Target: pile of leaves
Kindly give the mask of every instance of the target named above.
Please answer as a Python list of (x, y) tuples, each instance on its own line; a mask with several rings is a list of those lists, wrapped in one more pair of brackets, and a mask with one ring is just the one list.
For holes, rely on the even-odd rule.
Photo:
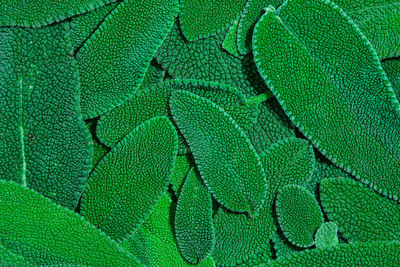
[(273, 0), (107, 0), (35, 1), (13, 0), (0, 2), (0, 262), (2, 266), (55, 265), (112, 266), (181, 266), (190, 265), (213, 266), (257, 265), (370, 266), (400, 266), (400, 103), (400, 18), (400, 1), (388, 0)]

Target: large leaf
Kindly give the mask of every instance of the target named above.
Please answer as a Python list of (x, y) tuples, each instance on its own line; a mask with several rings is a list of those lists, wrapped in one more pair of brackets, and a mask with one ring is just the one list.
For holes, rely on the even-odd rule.
[(332, 2), (319, 0), (311, 2), (292, 0), (282, 5), (277, 12), (269, 8), (255, 27), (253, 43), (256, 63), (260, 72), (291, 119), (295, 124), (327, 158), (354, 175), (360, 180), (390, 197), (398, 198), (400, 191), (400, 108), (389, 82), (380, 65), (376, 52), (347, 15)]
[(86, 183), (90, 168), (89, 133), (85, 126), (80, 113), (78, 99), (78, 74), (70, 43), (68, 23), (63, 23), (52, 26), (35, 29), (29, 28), (0, 28), (0, 128), (0, 178), (8, 180), (12, 180), (37, 191), (61, 205), (71, 208), (75, 207)]
[(65, 265), (108, 266), (136, 266), (140, 263), (132, 256), (125, 252), (111, 239), (77, 214), (53, 203), (48, 199), (29, 189), (10, 181), (0, 180), (0, 241), (1, 263), (7, 265), (30, 265), (34, 266)]

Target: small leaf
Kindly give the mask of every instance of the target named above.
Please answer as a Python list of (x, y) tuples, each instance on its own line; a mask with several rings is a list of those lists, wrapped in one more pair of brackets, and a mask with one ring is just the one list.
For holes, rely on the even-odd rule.
[(167, 189), (176, 156), (177, 146), (177, 135), (173, 125), (166, 117), (157, 117), (147, 121), (136, 128), (115, 146), (99, 163), (91, 174), (88, 186), (82, 198), (82, 214), (92, 223), (117, 240), (123, 239), (134, 230), (145, 220), (160, 197)]
[(339, 243), (337, 234), (338, 228), (338, 227), (335, 223), (331, 222), (326, 222), (321, 225), (317, 231), (315, 235), (315, 243), (317, 248), (322, 248), (326, 247), (337, 246)]

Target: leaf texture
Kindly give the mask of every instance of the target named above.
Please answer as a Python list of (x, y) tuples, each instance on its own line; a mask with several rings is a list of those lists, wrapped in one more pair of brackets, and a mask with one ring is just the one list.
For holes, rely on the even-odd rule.
[(163, 193), (167, 190), (176, 156), (177, 148), (177, 134), (171, 122), (165, 117), (156, 117), (142, 124), (136, 128), (115, 146), (99, 163), (91, 175), (87, 189), (82, 198), (82, 214), (92, 223), (117, 240), (123, 239), (139, 226), (148, 216), (154, 206)]
[[(139, 228), (131, 236), (121, 243), (121, 246), (125, 248), (138, 258), (145, 266), (193, 266), (188, 264), (180, 254), (178, 248), (176, 241), (173, 234), (173, 227), (170, 222), (172, 205), (171, 201), (167, 194), (163, 194), (149, 216)], [(209, 258), (196, 266), (214, 266), (213, 261)]]
[(398, 145), (400, 136), (400, 108), (389, 82), (380, 65), (376, 53), (359, 30), (337, 5), (331, 2), (319, 0), (314, 3), (292, 0), (281, 6), (276, 13), (270, 9), (262, 16), (255, 29), (253, 43), (256, 63), (260, 72), (284, 109), (294, 123), (313, 143), (324, 155), (338, 166), (353, 174), (360, 180), (390, 197), (397, 199), (400, 191), (400, 150)]
[(77, 56), (80, 68), (82, 88), (81, 103), (83, 114), (85, 119), (96, 117), (121, 104), (132, 96), (142, 82), (154, 54), (163, 41), (170, 30), (178, 11), (178, 0), (164, 0), (160, 1), (154, 0), (128, 0), (117, 6), (80, 50)]
[(178, 91), (173, 93), (170, 99), (170, 106), (173, 117), (189, 146), (193, 154), (196, 164), (207, 187), (217, 201), (229, 209), (240, 212), (247, 212), (251, 217), (255, 217), (262, 206), (264, 202), (267, 185), (265, 178), (265, 174), (258, 157), (252, 145), (242, 130), (230, 116), (223, 110), (211, 101), (186, 91)]
[(319, 248), (298, 253), (283, 257), (275, 261), (268, 262), (268, 266), (304, 266), (308, 265), (315, 266), (336, 266), (340, 267), (367, 266), (396, 266), (400, 264), (400, 258), (397, 256), (400, 251), (400, 244), (397, 240), (390, 242), (360, 243), (354, 243), (333, 247)]
[(203, 184), (200, 176), (196, 170), (193, 167), (189, 172), (187, 176), (181, 192), (180, 192), (177, 204), (174, 223), (177, 242), (180, 251), (184, 258), (190, 263), (195, 264), (205, 260), (211, 252), (214, 246), (215, 240), (215, 236), (212, 218), (213, 213), (211, 196), (204, 184)]
[(241, 56), (238, 50), (237, 43), (237, 39), (236, 41), (237, 35), (238, 26), (239, 22), (239, 19), (238, 19), (233, 22), (233, 23), (229, 28), (222, 44), (222, 47), (228, 52), (236, 57), (241, 58)]
[(79, 0), (61, 1), (39, 0), (35, 1), (13, 0), (8, 1), (2, 1), (0, 4), (0, 26), (12, 26), (35, 27), (40, 27), (64, 20), (70, 17), (87, 12), (100, 7), (106, 4), (118, 1), (116, 0)]
[(178, 155), (175, 163), (171, 179), (171, 181), (172, 189), (178, 197), (180, 193), (184, 183), (186, 177), (190, 170), (193, 166), (191, 165), (194, 165), (188, 155)]
[(287, 239), (293, 244), (299, 247), (311, 247), (314, 243), (314, 234), (323, 222), (323, 215), (317, 201), (313, 195), (303, 187), (298, 185), (287, 185), (281, 189), (277, 196), (276, 203), (276, 211), (279, 225)]
[(288, 138), (278, 142), (270, 147), (269, 149), (260, 155), (262, 164), (266, 173), (269, 187), (266, 193), (266, 201), (257, 218), (251, 219), (242, 214), (237, 214), (229, 212), (223, 209), (219, 209), (214, 217), (214, 221), (216, 236), (216, 243), (212, 256), (218, 265), (234, 265), (247, 260), (250, 254), (258, 254), (266, 248), (269, 244), (269, 239), (274, 235), (276, 228), (273, 219), (273, 205), (276, 194), (283, 186), (290, 184), (304, 184), (310, 179), (314, 166), (315, 160), (312, 148), (308, 141), (295, 138)]
[(8, 180), (12, 180), (37, 191), (59, 204), (69, 208), (75, 208), (85, 185), (90, 169), (91, 151), (89, 147), (89, 133), (85, 126), (80, 113), (78, 99), (78, 81), (76, 63), (72, 55), (68, 24), (64, 23), (36, 29), (28, 28), (0, 28), (0, 117), (0, 178)]
[(391, 59), (382, 61), (382, 66), (393, 88), (395, 94), (398, 100), (400, 100), (400, 59), (396, 58), (397, 59)]
[(236, 19), (237, 19), (247, 0), (228, 0), (224, 1), (212, 0), (181, 0), (180, 14), (179, 18), (183, 33), (187, 40), (194, 41), (212, 35), (225, 28)]
[[(121, 249), (116, 242), (90, 224), (79, 215), (55, 204), (48, 199), (29, 189), (10, 181), (0, 180), (0, 231), (0, 238), (1, 264), (15, 264), (27, 266), (50, 265), (125, 266), (135, 266), (139, 264), (138, 260)], [(11, 254), (16, 256), (11, 260)]]
[(387, 241), (400, 239), (400, 205), (396, 202), (378, 194), (371, 189), (349, 178), (339, 178), (323, 180), (320, 187), (321, 203), (328, 218), (339, 226), (339, 230), (348, 241), (353, 242)]

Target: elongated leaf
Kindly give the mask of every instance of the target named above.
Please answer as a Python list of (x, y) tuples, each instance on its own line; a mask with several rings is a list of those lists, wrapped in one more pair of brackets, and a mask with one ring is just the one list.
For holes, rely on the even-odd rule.
[(178, 91), (173, 93), (170, 99), (170, 107), (174, 119), (190, 147), (194, 157), (197, 166), (203, 179), (209, 190), (214, 196), (216, 200), (226, 207), (232, 210), (242, 212), (248, 212), (251, 217), (257, 216), (257, 214), (264, 202), (267, 185), (265, 178), (265, 174), (258, 157), (252, 145), (244, 133), (232, 118), (223, 110), (212, 102), (189, 92), (183, 91)]
[(228, 52), (236, 57), (241, 58), (241, 56), (238, 50), (236, 37), (237, 39), (237, 34), (239, 19), (237, 19), (229, 28), (227, 33), (222, 44), (222, 47)]
[(349, 0), (336, 0), (335, 3), (346, 12), (346, 13), (358, 26), (363, 33), (371, 43), (378, 55), (381, 59), (399, 56), (400, 54), (400, 1), (396, 0), (361, 0), (357, 1)]
[(76, 0), (62, 1), (40, 0), (33, 1), (17, 0), (12, 0), (8, 1), (0, 1), (0, 26), (13, 26), (36, 27), (44, 26), (56, 22), (62, 21), (69, 17), (87, 12), (102, 6), (103, 5), (117, 1), (118, 0)]
[(336, 179), (326, 179), (321, 182), (320, 192), (322, 205), (329, 219), (337, 224), (344, 237), (351, 242), (357, 241), (364, 242), (400, 239), (400, 205), (394, 201), (378, 194), (371, 189), (349, 178), (338, 178)]
[[(180, 254), (177, 245), (176, 241), (173, 235), (173, 228), (170, 222), (172, 204), (167, 194), (163, 194), (163, 195), (154, 208), (150, 215), (142, 225), (138, 228), (136, 232), (120, 244), (133, 254), (146, 266), (194, 266), (188, 264)], [(208, 259), (195, 266), (214, 266), (213, 262), (209, 257)]]
[[(195, 80), (170, 80), (165, 82), (152, 85), (138, 92), (129, 100), (102, 116), (99, 122), (97, 134), (102, 142), (108, 146), (112, 146), (120, 140), (129, 132), (138, 125), (148, 119), (158, 116), (167, 116), (171, 117), (168, 105), (168, 100), (172, 92), (179, 90), (186, 90), (207, 98), (224, 108), (231, 116), (235, 118), (242, 127), (247, 127), (256, 116), (257, 108), (257, 101), (247, 101), (244, 97), (237, 89), (224, 85)], [(179, 154), (185, 154), (188, 150), (181, 136), (179, 146)]]
[(91, 175), (88, 187), (82, 198), (82, 214), (92, 223), (117, 240), (122, 239), (134, 230), (145, 220), (160, 197), (166, 190), (169, 182), (176, 156), (177, 148), (177, 135), (173, 125), (166, 117), (156, 117), (138, 126), (111, 150), (99, 163)]
[(400, 263), (400, 257), (397, 256), (400, 252), (400, 244), (397, 240), (390, 242), (360, 243), (354, 243), (332, 247), (319, 248), (298, 253), (283, 257), (275, 261), (268, 262), (268, 266), (336, 266), (340, 267), (367, 266), (398, 266)]
[(180, 193), (184, 183), (186, 177), (192, 167), (193, 163), (192, 164), (191, 160), (188, 155), (178, 155), (175, 163), (174, 168), (171, 179), (172, 188), (178, 197)]
[(228, 0), (224, 1), (214, 0), (181, 0), (180, 23), (184, 36), (190, 41), (192, 41), (212, 35), (225, 28), (236, 19), (237, 19), (247, 0)]
[[(0, 180), (0, 234), (1, 250), (8, 250), (7, 254), (12, 254), (31, 265), (57, 265), (118, 266), (135, 266), (139, 264), (136, 259), (119, 248), (116, 243), (77, 214), (69, 210), (60, 207), (32, 190), (23, 187), (13, 182)], [(9, 259), (8, 255), (1, 253), (6, 260), (0, 262), (5, 265)]]
[(8, 180), (12, 180), (37, 191), (61, 205), (71, 208), (76, 206), (89, 174), (91, 155), (89, 147), (89, 133), (84, 124), (78, 106), (78, 85), (76, 64), (73, 58), (69, 35), (68, 24), (64, 23), (38, 29), (24, 28), (0, 28), (0, 128), (0, 178)]
[(314, 166), (315, 160), (312, 148), (308, 141), (295, 138), (288, 138), (278, 142), (270, 147), (269, 149), (260, 155), (262, 163), (266, 173), (269, 186), (266, 195), (267, 198), (258, 218), (250, 219), (242, 214), (234, 214), (223, 209), (219, 209), (214, 217), (214, 221), (216, 236), (216, 243), (212, 256), (218, 265), (234, 265), (243, 261), (247, 260), (250, 255), (255, 254), (260, 254), (265, 248), (270, 246), (269, 239), (275, 234), (276, 228), (273, 219), (273, 203), (278, 190), (284, 186), (290, 184), (305, 184), (310, 179)]
[(313, 195), (302, 186), (294, 185), (287, 185), (281, 189), (277, 196), (276, 203), (276, 211), (279, 224), (284, 234), (291, 243), (299, 247), (311, 247), (314, 243), (314, 235), (317, 230), (323, 223), (323, 215), (317, 201)]
[(105, 19), (116, 7), (121, 2), (120, 1), (106, 5), (105, 5), (90, 12), (71, 18), (70, 23), (70, 27), (71, 37), (73, 45), (73, 49), (75, 52), (78, 51), (89, 38), (99, 27), (103, 23)]
[(335, 223), (331, 222), (326, 222), (321, 225), (317, 231), (315, 235), (315, 243), (317, 248), (321, 248), (325, 247), (336, 246), (339, 244), (337, 233), (338, 229), (338, 227)]
[(326, 157), (358, 178), (388, 196), (397, 199), (400, 192), (400, 150), (398, 145), (400, 141), (400, 106), (380, 65), (376, 54), (359, 30), (337, 5), (329, 1), (318, 0), (311, 2), (292, 0), (281, 6), (276, 14), (271, 8), (262, 16), (255, 29), (253, 44), (256, 62), (260, 72), (291, 119), (298, 127)]
[(174, 225), (179, 249), (184, 258), (193, 265), (206, 259), (213, 249), (215, 241), (215, 236), (212, 218), (213, 213), (211, 196), (206, 187), (202, 183), (201, 178), (196, 169), (192, 168), (187, 176), (181, 192), (180, 193), (176, 209)]
[(84, 118), (93, 118), (113, 108), (129, 98), (137, 90), (143, 79), (155, 52), (171, 29), (177, 13), (178, 5), (178, 0), (127, 0), (118, 6), (107, 18), (80, 50), (77, 56), (80, 68), (82, 88), (81, 103)]

